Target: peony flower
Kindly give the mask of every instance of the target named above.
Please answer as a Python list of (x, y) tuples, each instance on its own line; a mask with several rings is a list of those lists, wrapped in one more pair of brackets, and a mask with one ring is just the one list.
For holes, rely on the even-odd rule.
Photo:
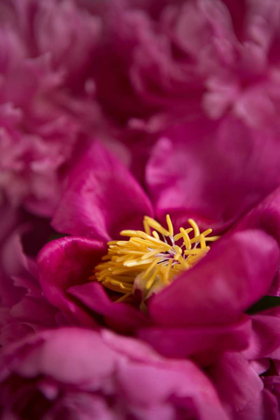
[[(34, 0), (12, 1), (8, 0), (1, 5), (0, 16), (0, 29), (2, 42), (0, 44), (0, 193), (15, 207), (22, 205), (30, 211), (45, 216), (52, 215), (62, 190), (66, 170), (74, 154), (77, 155), (87, 141), (84, 136), (95, 127), (100, 119), (100, 113), (92, 93), (94, 89), (93, 82), (84, 75), (96, 45), (100, 28), (100, 20), (79, 8), (71, 0), (40, 2)], [(84, 81), (84, 86), (77, 86), (77, 80)]]
[[(272, 290), (279, 262), (279, 218), (277, 210), (279, 191), (267, 198), (267, 202), (258, 206), (236, 226), (210, 246), (206, 247), (208, 231), (196, 232), (197, 225), (190, 221), (191, 226), (178, 225), (182, 220), (181, 213), (171, 208), (170, 215), (175, 232), (171, 233), (170, 219), (159, 227), (154, 219), (155, 210), (148, 197), (125, 167), (96, 142), (73, 174), (53, 221), (56, 230), (73, 235), (50, 243), (41, 251), (38, 260), (40, 282), (46, 299), (63, 313), (70, 324), (86, 325), (94, 319), (97, 325), (105, 325), (122, 333), (135, 335), (148, 342), (164, 355), (172, 357), (194, 357), (200, 363), (208, 365), (220, 353), (227, 351), (239, 351), (248, 347), (251, 331), (251, 318), (244, 313), (250, 306)], [(119, 234), (121, 230), (132, 239), (120, 242), (125, 251), (118, 262), (113, 248), (119, 245)], [(185, 234), (194, 235), (189, 237), (198, 249), (191, 251), (181, 242)], [(148, 237), (157, 242), (155, 248), (148, 244), (150, 257), (144, 256), (143, 245)], [(157, 234), (143, 232), (143, 218), (166, 242), (157, 239)], [(119, 270), (122, 260), (129, 258), (121, 270), (126, 279), (120, 279), (114, 271), (114, 265)], [(140, 240), (138, 255), (133, 245)], [(106, 271), (112, 267), (111, 277)], [(113, 252), (108, 251), (107, 241)]]
[(104, 44), (96, 64), (96, 75), (98, 96), (104, 108), (118, 123), (127, 124), (131, 127), (154, 131), (173, 125), (175, 121), (189, 120), (202, 114), (211, 119), (218, 119), (227, 113), (239, 117), (248, 125), (259, 128), (279, 129), (278, 119), (279, 105), (279, 53), (278, 48), (280, 11), (278, 2), (271, 0), (265, 2), (244, 0), (236, 2), (226, 0), (162, 1), (153, 0), (142, 2), (131, 0), (116, 3), (112, 1), (105, 19), (105, 27)]
[[(279, 371), (280, 367), (279, 308), (261, 306), (274, 300), (279, 306), (280, 288), (279, 263), (280, 220), (279, 123), (279, 64), (278, 53), (280, 6), (276, 1), (184, 0), (129, 0), (98, 2), (83, 0), (4, 0), (0, 6), (0, 296), (1, 357), (0, 380), (0, 416), (6, 419), (34, 418), (169, 419), (279, 420)], [(64, 236), (50, 242), (49, 221), (38, 221), (48, 228), (43, 234), (37, 226), (34, 214), (52, 218), (52, 227)], [(97, 135), (113, 155), (95, 139)]]
[(57, 330), (51, 330), (36, 334), (5, 349), (2, 359), (0, 381), (2, 413), (3, 418), (55, 419), (59, 417), (78, 419), (119, 419), (130, 418), (147, 420), (158, 418), (167, 420), (188, 418), (206, 420), (213, 418), (221, 420), (228, 419), (220, 403), (212, 384), (193, 362), (187, 360), (181, 361), (167, 360), (157, 355), (152, 349), (136, 340), (120, 337), (106, 330), (99, 332), (75, 328), (64, 328)]

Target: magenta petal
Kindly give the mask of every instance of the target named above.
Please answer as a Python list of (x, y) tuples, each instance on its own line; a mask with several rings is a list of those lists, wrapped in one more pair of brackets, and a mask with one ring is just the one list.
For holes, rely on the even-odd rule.
[(107, 151), (97, 142), (95, 142), (73, 172), (67, 189), (61, 201), (53, 220), (53, 225), (55, 229), (61, 232), (79, 236), (90, 237), (107, 241), (111, 238), (115, 238), (119, 236), (119, 232), (125, 228), (137, 229), (143, 227), (143, 215), (152, 215), (152, 208), (148, 198), (140, 186), (121, 162)]
[(2, 241), (5, 240), (13, 228), (15, 228), (18, 222), (19, 216), (18, 212), (14, 209), (4, 202), (0, 204), (0, 244), (2, 244)]
[[(274, 395), (269, 391), (265, 389), (264, 390), (262, 394), (263, 394), (263, 413), (264, 411), (263, 419), (276, 420), (280, 420), (279, 405), (278, 401), (276, 396)], [(249, 418), (247, 417), (244, 419), (246, 420)], [(256, 416), (255, 418), (252, 418), (252, 420), (255, 420)], [(260, 413), (260, 411), (257, 412)]]
[(245, 357), (250, 360), (258, 359), (266, 357), (279, 348), (280, 344), (280, 338), (279, 334), (280, 328), (280, 318), (275, 316), (263, 315), (262, 314), (258, 315), (252, 316), (252, 330), (253, 328), (252, 336), (250, 342), (250, 346), (244, 352)]
[(0, 299), (3, 305), (11, 306), (19, 301), (22, 296), (26, 293), (30, 296), (37, 297), (41, 295), (40, 287), (36, 279), (36, 265), (33, 260), (25, 255), (23, 251), (22, 240), (22, 236), (28, 229), (28, 225), (23, 225), (19, 227), (7, 237), (5, 242), (2, 243), (0, 254), (0, 283), (1, 295)]
[(54, 321), (57, 310), (50, 305), (44, 298), (36, 299), (27, 296), (22, 298), (20, 302), (13, 306), (10, 312), (12, 317), (18, 319), (22, 322), (32, 323), (47, 327), (52, 327), (56, 325)]
[(105, 292), (102, 285), (96, 282), (93, 282), (72, 287), (68, 290), (69, 293), (77, 298), (90, 309), (104, 316), (107, 325), (116, 330), (123, 333), (133, 331), (134, 329), (149, 324), (148, 320), (144, 314), (129, 304), (123, 303), (115, 303), (111, 301)]
[(70, 319), (86, 325), (94, 325), (94, 322), (85, 311), (77, 305), (72, 297), (66, 291), (72, 286), (85, 283), (92, 274), (93, 268), (100, 260), (105, 251), (104, 244), (100, 242), (82, 238), (66, 237), (47, 244), (40, 253), (38, 257), (38, 262), (40, 282), (45, 295), (47, 299), (50, 303), (58, 308)]
[[(160, 406), (162, 401), (168, 401), (171, 394), (174, 400), (181, 405), (181, 410), (182, 416), (170, 413), (164, 417), (150, 416), (144, 415), (138, 418), (143, 420), (168, 419), (176, 419), (223, 420), (228, 419), (224, 412), (220, 409), (218, 400), (215, 393), (202, 373), (194, 364), (187, 360), (182, 363), (182, 361), (174, 361), (158, 363), (151, 367), (148, 363), (140, 365), (136, 363), (126, 363), (119, 371), (117, 375), (118, 379), (122, 386), (122, 390), (126, 400), (129, 404), (137, 401), (140, 407), (147, 408), (151, 405), (151, 401)], [(189, 377), (189, 382), (184, 381), (185, 377)]]
[(221, 324), (228, 322), (234, 322), (239, 318), (240, 314), (263, 296), (268, 291), (278, 266), (279, 252), (276, 241), (265, 233), (259, 230), (248, 230), (220, 239), (206, 257), (190, 270), (184, 273), (167, 288), (151, 298), (149, 305), (149, 313), (153, 321), (161, 325), (174, 326)]
[[(63, 329), (45, 331), (26, 340), (26, 350), (25, 354), (14, 354), (14, 358), (10, 358), (10, 363), (19, 374), (28, 377), (36, 376), (39, 374), (44, 374), (60, 382), (65, 382), (70, 385), (75, 383), (77, 385), (87, 384), (89, 388), (97, 384), (104, 375), (111, 373), (114, 362), (114, 352), (102, 342), (97, 332), (84, 329), (72, 328), (61, 328)], [(10, 349), (19, 347), (23, 344), (20, 342), (14, 344)], [(92, 356), (94, 351), (94, 358)]]
[[(280, 243), (280, 188), (278, 187), (257, 206), (253, 209), (234, 227), (234, 231), (238, 231), (246, 229), (257, 228), (262, 229), (266, 231), (272, 236)], [(280, 273), (279, 269), (278, 269), (268, 294), (280, 296)]]
[[(234, 231), (241, 231), (245, 229), (254, 229), (259, 228), (264, 230), (274, 237), (280, 244), (280, 188), (278, 187), (257, 206), (250, 211), (234, 228)], [(280, 296), (280, 273), (279, 269), (278, 269), (268, 294)]]
[[(75, 86), (83, 80), (89, 61), (92, 56), (98, 37), (101, 27), (99, 17), (91, 15), (71, 1), (59, 3), (51, 1), (44, 3), (37, 3), (38, 9), (33, 22), (28, 25), (26, 29), (31, 31), (30, 37), (34, 36), (33, 32), (34, 30), (37, 43), (37, 47), (40, 54), (50, 53), (55, 67), (65, 71), (66, 83)], [(22, 14), (22, 9), (18, 5), (18, 13), (20, 19)]]
[(254, 229), (258, 228), (266, 231), (272, 236), (280, 243), (280, 187), (278, 187), (260, 203), (255, 207), (246, 215), (241, 220), (234, 228), (234, 231), (238, 231), (246, 229)]
[(14, 322), (16, 323), (12, 323), (8, 324), (2, 328), (0, 338), (0, 344), (4, 347), (14, 342), (24, 338), (29, 335), (37, 331), (37, 325), (36, 327), (30, 324), (18, 322)]
[[(27, 414), (32, 413), (33, 404), (39, 413), (44, 410), (37, 398), (39, 391), (47, 401), (47, 412), (37, 418), (90, 419), (111, 420), (115, 419), (164, 420), (195, 419), (204, 420), (224, 420), (228, 419), (222, 407), (214, 387), (203, 371), (189, 360), (172, 360), (162, 358), (148, 346), (138, 340), (122, 337), (105, 330), (99, 332), (82, 328), (63, 328), (35, 334), (4, 349), (1, 359), (0, 374), (0, 385), (5, 394), (4, 414), (18, 413), (19, 402)], [(91, 397), (98, 399), (101, 405), (91, 404)], [(60, 415), (52, 416), (60, 406), (68, 411), (57, 410)], [(29, 419), (34, 416), (24, 416)], [(89, 415), (84, 417), (85, 412)]]
[(178, 358), (186, 358), (191, 357), (204, 366), (208, 365), (214, 361), (218, 355), (227, 351), (239, 351), (243, 349), (248, 345), (251, 331), (251, 323), (249, 317), (245, 316), (237, 323), (224, 326), (218, 326), (214, 325), (197, 327), (174, 328), (159, 328), (155, 327), (147, 328), (143, 328), (138, 331), (137, 336), (150, 344), (161, 354), (167, 357)]
[(147, 167), (146, 178), (154, 205), (160, 218), (164, 218), (166, 213), (171, 213), (178, 221), (182, 225), (187, 222), (189, 216), (195, 217), (200, 223), (200, 227), (224, 228), (230, 225), (239, 217), (255, 205), (278, 186), (280, 181), (279, 163), (280, 151), (277, 138), (262, 132), (251, 129), (242, 124), (239, 120), (228, 118), (218, 123), (201, 120), (174, 128), (160, 138), (153, 151)]
[[(256, 373), (251, 367), (248, 361), (241, 355), (237, 353), (227, 353), (219, 360), (220, 361), (209, 369), (208, 372), (218, 391), (221, 399), (224, 404), (228, 409), (229, 412), (238, 412), (245, 408), (250, 403), (258, 403), (261, 396), (261, 392), (263, 388), (263, 383)], [(253, 420), (252, 416), (247, 419)]]

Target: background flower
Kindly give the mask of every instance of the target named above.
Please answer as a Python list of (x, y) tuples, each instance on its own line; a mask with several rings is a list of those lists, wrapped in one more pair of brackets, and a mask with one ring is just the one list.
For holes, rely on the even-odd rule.
[[(279, 107), (279, 53), (277, 45), (279, 36), (279, 6), (277, 2), (270, 0), (266, 2), (241, 0), (237, 2), (227, 0), (161, 1), (152, 0), (143, 2), (132, 1), (109, 2), (105, 16), (105, 33), (96, 72), (98, 97), (104, 108), (117, 122), (150, 131), (155, 131), (179, 121), (189, 120), (203, 113), (210, 119), (218, 119), (227, 113), (241, 118), (246, 124), (254, 127), (279, 130), (277, 111)], [(112, 76), (110, 71), (113, 65), (116, 70)]]
[(1, 402), (4, 406), (2, 412), (3, 418), (10, 416), (19, 419), (27, 415), (31, 418), (42, 419), (55, 419), (59, 416), (77, 419), (87, 419), (97, 417), (101, 419), (123, 419), (131, 417), (144, 420), (157, 418), (166, 419), (178, 419), (189, 418), (205, 420), (212, 418), (223, 420), (228, 418), (221, 406), (215, 391), (207, 377), (190, 361), (175, 361), (162, 359), (148, 347), (134, 340), (119, 337), (107, 331), (98, 332), (74, 328), (66, 328), (55, 331), (47, 331), (33, 336), (6, 349), (2, 357), (1, 380)]
[[(101, 116), (86, 78), (82, 77), (95, 49), (101, 26), (99, 18), (90, 15), (84, 10), (79, 9), (72, 0), (59, 1), (55, 0), (45, 3), (35, 0), (6, 1), (0, 7), (0, 28), (2, 42), (0, 46), (0, 191), (14, 206), (23, 205), (32, 212), (50, 217), (54, 210), (60, 195), (66, 168), (75, 152), (75, 156), (85, 142), (84, 135), (95, 126)], [(83, 85), (75, 86), (80, 79)]]

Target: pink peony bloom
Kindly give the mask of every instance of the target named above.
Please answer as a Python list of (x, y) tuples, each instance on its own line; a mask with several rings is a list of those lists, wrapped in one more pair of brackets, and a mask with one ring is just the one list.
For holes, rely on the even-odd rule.
[(132, 339), (122, 338), (104, 330), (99, 332), (75, 328), (65, 328), (36, 334), (5, 349), (2, 358), (0, 379), (2, 418), (23, 419), (55, 419), (60, 418), (113, 420), (131, 418), (139, 420), (158, 419), (167, 420), (188, 419), (207, 420), (211, 419), (228, 420), (211, 383), (203, 373), (190, 361), (167, 360), (157, 355), (147, 346)]
[[(280, 239), (279, 104), (279, 42), (280, 4), (274, 0), (175, 0), (109, 0), (101, 3), (88, 0), (3, 0), (0, 8), (0, 343), (4, 346), (0, 371), (0, 415), (5, 419), (73, 419), (171, 419), (279, 420), (280, 388), (280, 309), (251, 314), (252, 306), (268, 294), (280, 297), (279, 250)], [(35, 261), (38, 245), (29, 243), (34, 252), (25, 252), (22, 239), (29, 227), (21, 224), (20, 209), (52, 219), (52, 227), (66, 236), (46, 244)], [(100, 138), (119, 159), (93, 139), (100, 132)], [(122, 144), (111, 138), (112, 132), (120, 137)], [(118, 337), (114, 332), (134, 338)], [(41, 245), (48, 241), (42, 234)]]
[[(243, 313), (254, 303), (270, 292), (277, 271), (279, 259), (279, 214), (277, 210), (279, 199), (279, 190), (251, 212), (233, 229), (216, 242), (208, 254), (190, 270), (185, 271), (171, 284), (160, 291), (151, 289), (151, 293), (145, 301), (145, 311), (140, 310), (137, 292), (139, 288), (136, 281), (134, 299), (130, 302), (113, 302), (110, 297), (117, 298), (106, 292), (101, 283), (91, 279), (94, 269), (106, 252), (106, 241), (119, 238), (121, 229), (141, 229), (144, 215), (153, 216), (155, 210), (148, 197), (125, 168), (96, 142), (74, 172), (52, 223), (57, 230), (73, 235), (50, 243), (41, 251), (38, 260), (41, 285), (46, 299), (61, 311), (70, 324), (86, 325), (92, 319), (122, 333), (133, 334), (150, 343), (162, 354), (172, 357), (195, 357), (198, 362), (207, 365), (220, 353), (227, 351), (239, 351), (248, 347), (251, 331), (251, 318)], [(171, 209), (170, 214), (177, 232), (180, 220), (175, 209)]]
[(104, 44), (96, 64), (96, 75), (98, 96), (105, 110), (120, 123), (150, 131), (156, 131), (179, 120), (188, 120), (203, 113), (211, 119), (218, 119), (226, 114), (240, 117), (247, 125), (269, 129), (280, 129), (277, 116), (279, 112), (279, 36), (280, 8), (278, 2), (273, 0), (239, 1), (224, 0), (164, 1), (150, 0), (143, 2), (135, 0), (117, 2), (108, 2), (111, 6), (105, 20)]
[[(87, 79), (84, 74), (96, 45), (100, 30), (100, 20), (78, 8), (72, 0), (40, 2), (33, 0), (7, 1), (0, 6), (0, 31), (2, 40), (0, 44), (0, 194), (7, 198), (13, 206), (23, 205), (32, 212), (46, 216), (52, 215), (62, 190), (65, 171), (75, 151), (75, 157), (85, 141), (84, 135), (94, 128), (101, 116), (92, 93), (92, 81)], [(84, 86), (77, 86), (77, 80), (84, 81)]]

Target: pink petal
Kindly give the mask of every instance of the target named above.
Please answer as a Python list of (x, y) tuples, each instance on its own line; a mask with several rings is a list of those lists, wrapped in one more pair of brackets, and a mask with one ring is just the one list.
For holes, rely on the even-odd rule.
[(238, 353), (226, 353), (217, 364), (209, 368), (209, 374), (216, 387), (223, 402), (229, 412), (238, 412), (245, 408), (247, 404), (252, 402), (257, 403), (261, 396), (261, 392), (263, 388), (263, 383), (256, 373), (250, 366), (249, 362)]
[(93, 326), (95, 324), (93, 320), (80, 305), (79, 306), (67, 291), (72, 286), (82, 284), (88, 282), (88, 279), (92, 274), (94, 267), (100, 260), (105, 251), (103, 243), (83, 238), (67, 237), (48, 243), (42, 250), (38, 257), (38, 262), (40, 281), (43, 291), (48, 301), (63, 312), (65, 316), (74, 322)]
[(222, 324), (236, 321), (241, 313), (262, 297), (269, 289), (278, 266), (279, 251), (275, 240), (260, 230), (249, 230), (229, 235), (219, 240), (206, 257), (190, 270), (185, 272), (168, 287), (151, 298), (148, 309), (152, 320), (161, 325), (176, 326)]
[(219, 355), (227, 351), (239, 351), (247, 347), (251, 332), (251, 323), (248, 317), (244, 316), (237, 324), (221, 325), (212, 325), (195, 327), (191, 326), (183, 328), (176, 327), (170, 328), (157, 328), (159, 327), (142, 328), (137, 332), (137, 336), (151, 345), (161, 354), (167, 357), (176, 358), (186, 358), (191, 357), (201, 365), (207, 366), (215, 361)]
[(58, 231), (74, 235), (89, 237), (102, 240), (107, 241), (111, 238), (117, 238), (121, 230), (125, 228), (137, 229), (143, 227), (143, 216), (152, 214), (152, 208), (149, 200), (142, 189), (124, 166), (112, 155), (108, 152), (96, 141), (75, 169), (70, 179), (68, 187), (61, 201), (53, 220), (53, 225)]
[(171, 213), (178, 227), (186, 224), (189, 217), (194, 217), (201, 227), (223, 229), (238, 219), (244, 212), (249, 210), (279, 185), (280, 177), (278, 166), (280, 155), (277, 138), (265, 133), (248, 128), (237, 119), (228, 118), (216, 123), (204, 119), (171, 129), (161, 137), (152, 152), (150, 161), (147, 167), (146, 177), (149, 190), (159, 218), (163, 219), (167, 213)]
[(133, 332), (135, 329), (148, 324), (149, 322), (144, 314), (129, 304), (123, 303), (112, 302), (105, 292), (102, 285), (96, 282), (93, 282), (72, 287), (67, 291), (74, 296), (90, 309), (99, 314), (104, 316), (106, 324), (115, 330), (124, 333)]

